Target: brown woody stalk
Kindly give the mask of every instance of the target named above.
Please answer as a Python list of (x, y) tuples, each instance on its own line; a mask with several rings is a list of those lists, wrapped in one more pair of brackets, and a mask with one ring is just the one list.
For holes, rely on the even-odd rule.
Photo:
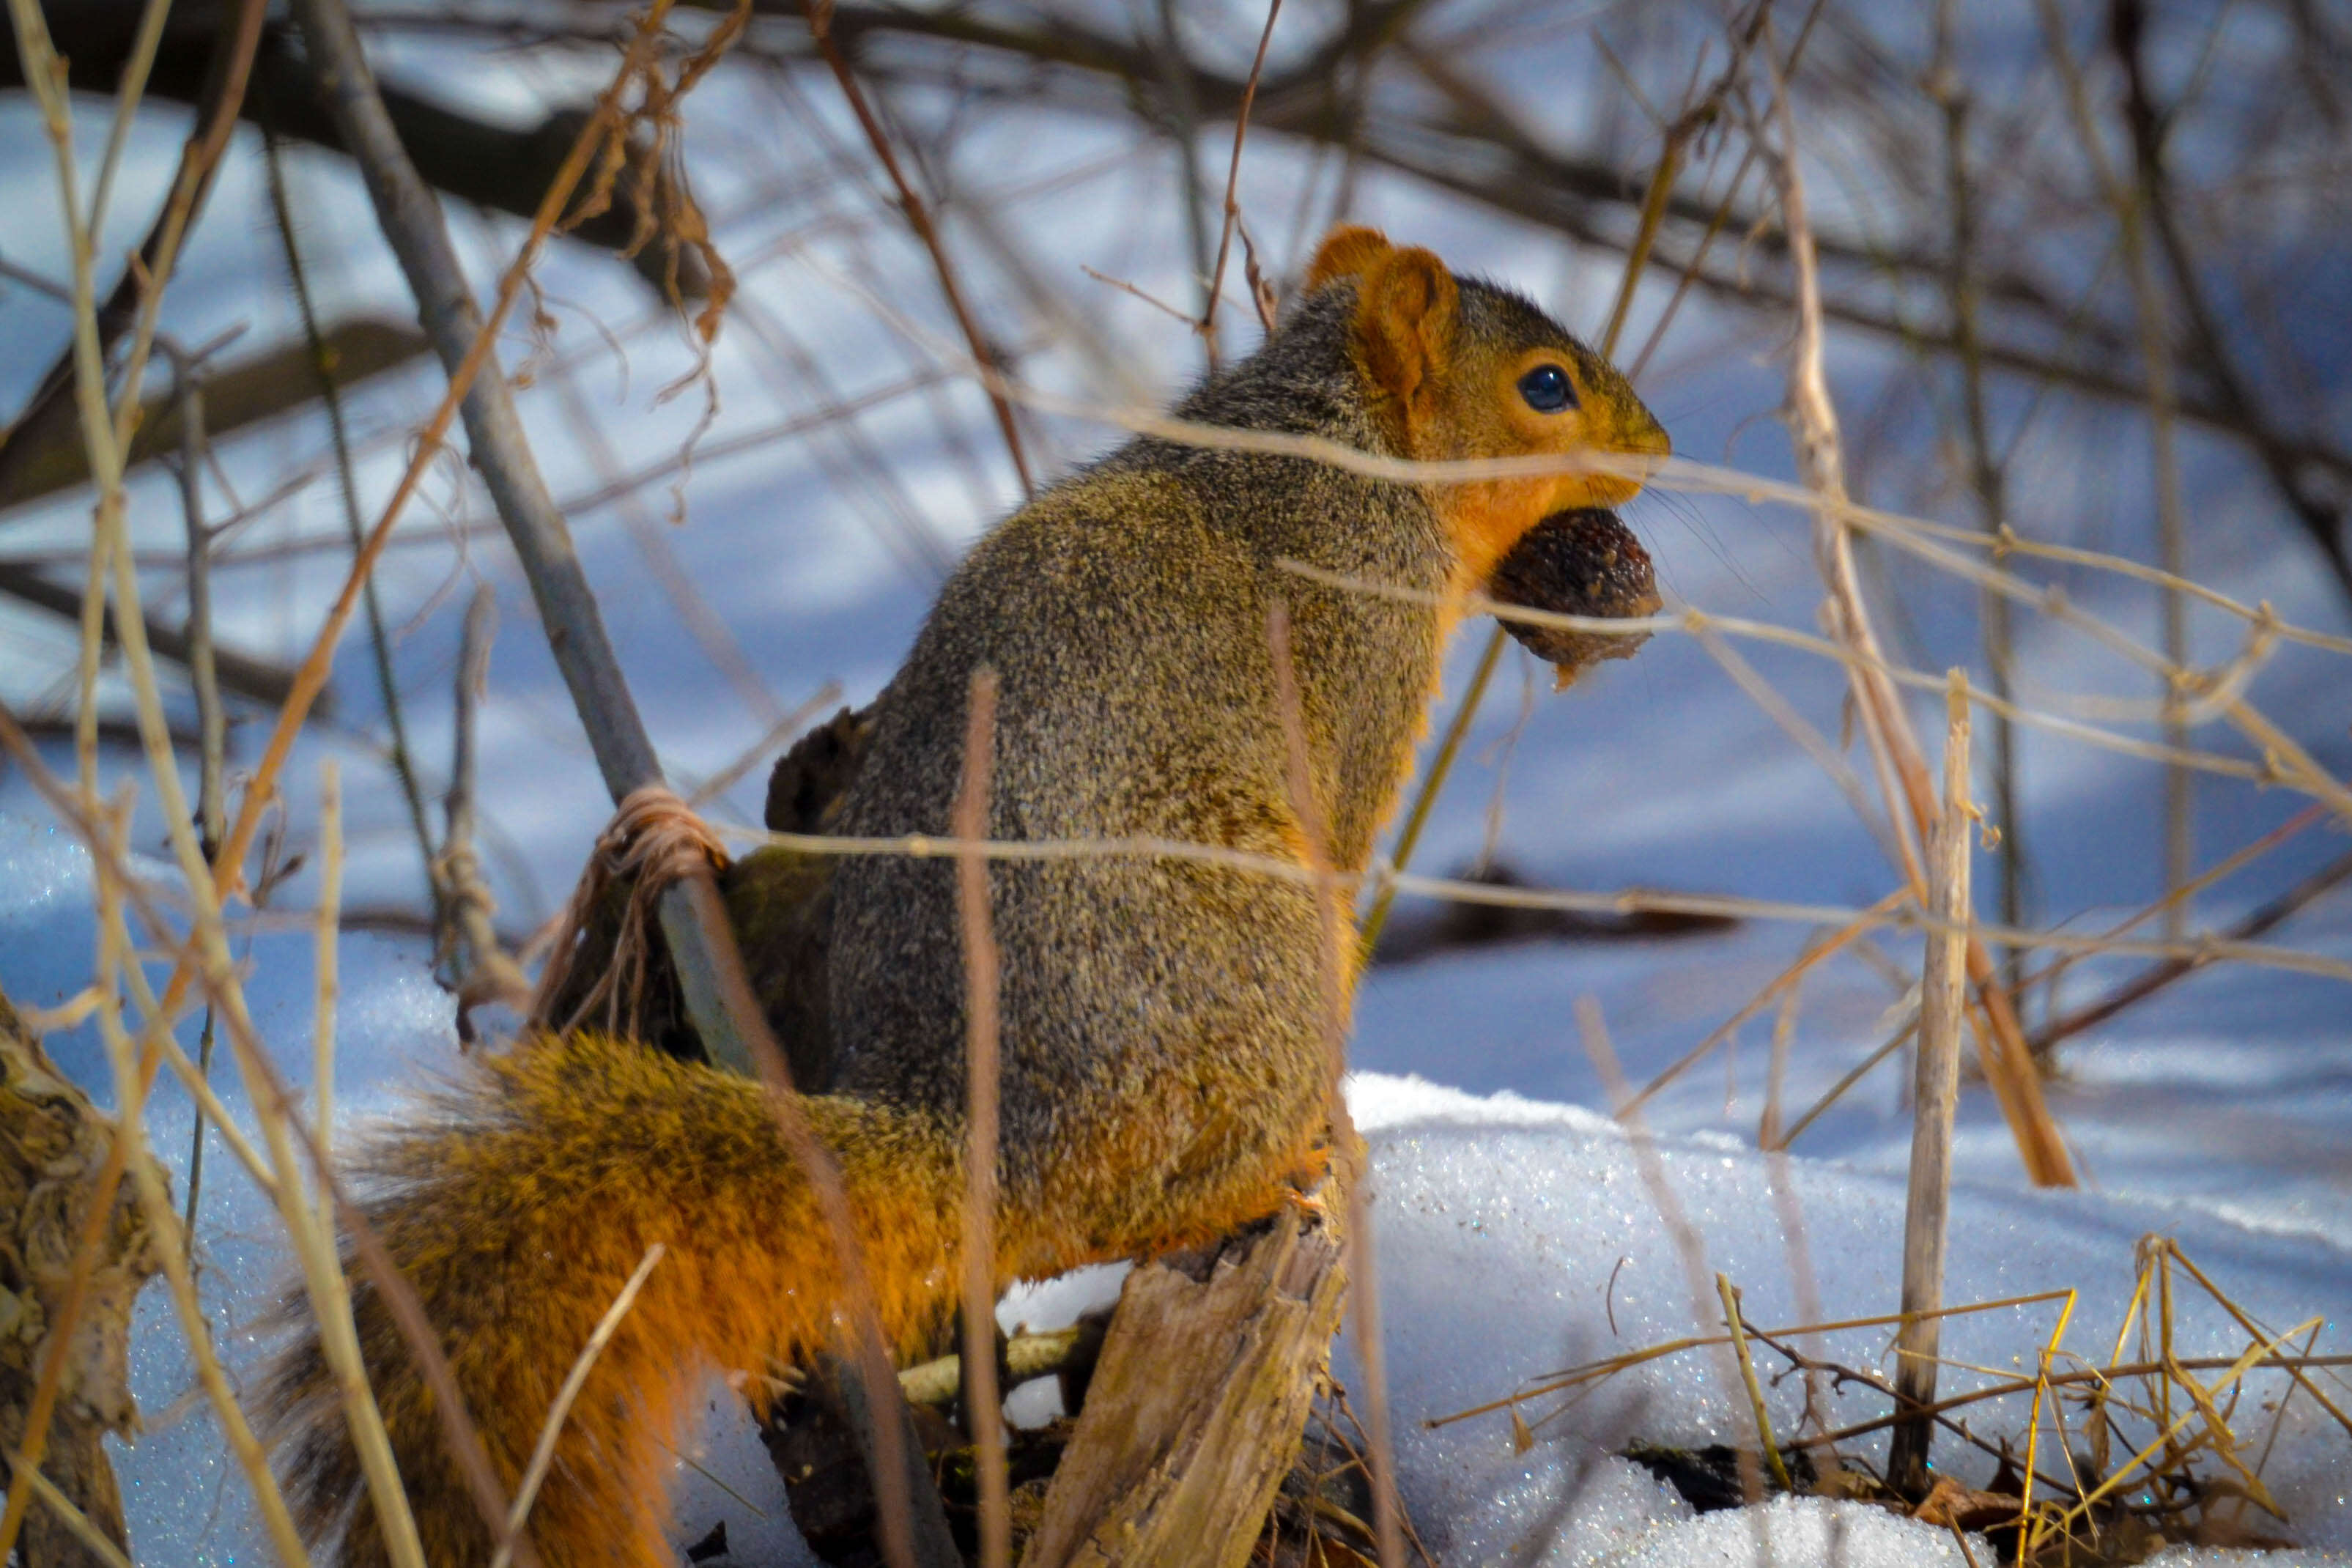
[(1349, 1300), (1364, 1380), (1370, 1452), (1368, 1479), (1374, 1508), (1374, 1534), (1381, 1568), (1404, 1568), (1375, 1250), (1367, 1198), (1368, 1162), (1344, 1096), (1349, 991), (1358, 946), (1346, 930), (1345, 892), (1328, 860), (1323, 816), (1316, 799), (1300, 695), (1291, 653), (1290, 619), (1286, 605), (1278, 600), (1269, 611), (1267, 627), (1278, 712), (1285, 734), (1287, 789), (1302, 836), (1323, 930), (1323, 955), (1318, 970), (1326, 1018), (1327, 1090), (1333, 1162), (1341, 1178), (1349, 1211), (1342, 1264), (1350, 1282)]
[[(1789, 376), (1789, 407), (1800, 470), (1822, 504), (1816, 511), (1816, 555), (1829, 592), (1823, 610), (1832, 631), (1863, 660), (1848, 667), (1857, 711), (1894, 817), (1896, 799), (1907, 803), (1909, 824), (1925, 838), (1937, 815), (1926, 765), (1905, 708), (1887, 677), (1854, 569), (1850, 529), (1838, 510), (1847, 503), (1838, 422), (1825, 376), (1819, 272), (1785, 81), (1776, 74), (1774, 97), (1781, 145), (1765, 153), (1779, 190), (1795, 279), (1798, 308), (1797, 341)], [(2040, 1081), (2011, 1004), (1982, 941), (1970, 939), (1964, 957), (1982, 1001), (1990, 1037), (1981, 1054), (1986, 1079), (1994, 1089), (2031, 1179), (2040, 1185), (2074, 1185), (2073, 1165), (2042, 1098)], [(1926, 896), (1926, 879), (1906, 837), (1904, 870), (1916, 893)]]
[[(1958, 364), (1969, 476), (1983, 531), (1997, 540), (2008, 531), (2005, 476), (1991, 439), (1979, 322), (1981, 286), (1978, 272), (1978, 199), (1969, 153), (1969, 97), (1956, 58), (1958, 0), (1937, 0), (1934, 59), (1928, 79), (1929, 95), (1938, 103), (1944, 121), (1946, 185), (1951, 217), (1952, 261), (1946, 282), (1954, 347)], [(2018, 807), (2014, 739), (2010, 719), (1996, 712), (1990, 726), (1993, 816), (2000, 832), (2000, 914), (2004, 926), (2023, 925), (2024, 838)], [(2010, 603), (2000, 594), (1979, 588), (1981, 633), (1991, 689), (2004, 701), (2012, 695), (2013, 642)], [(2018, 994), (2018, 954), (2011, 949), (2003, 966), (2004, 984), (2013, 996)]]
[[(1659, 893), (1633, 889), (1612, 893), (1518, 888), (1401, 873), (1391, 877), (1402, 892), (1473, 905), (1622, 915), (1643, 911), (1708, 917), (1782, 921), (1815, 926), (1859, 923), (1869, 929), (1929, 929), (1939, 923), (1903, 897), (1883, 915), (1853, 907), (1759, 900), (1729, 895)], [(2237, 962), (2352, 982), (2352, 963), (2321, 953), (2256, 944), (2209, 941), (2182, 944), (2048, 930), (2017, 931), (1977, 921), (1976, 930), (1989, 940), (2029, 949)], [(1316, 879), (1296, 860), (1152, 835), (1097, 838), (993, 841), (984, 847), (990, 858), (1030, 861), (1141, 856), (1230, 868), (1304, 883)], [(929, 836), (864, 837), (737, 830), (755, 841), (821, 855), (895, 854), (918, 858), (952, 856), (959, 848), (952, 840)], [(1360, 889), (1367, 878), (1333, 873), (1342, 889)]]
[[(994, 1217), (999, 1116), (999, 989), (1001, 961), (993, 932), (985, 856), (969, 849), (957, 857), (957, 888), (966, 981), (968, 1117), (963, 1234), (961, 1381), (979, 1481), (982, 1568), (1009, 1568), (1012, 1559), (1005, 1432), (996, 1375)], [(994, 671), (981, 668), (971, 675), (962, 784), (953, 809), (953, 829), (958, 839), (975, 844), (986, 839), (998, 687)]]
[(1203, 342), (1210, 367), (1215, 369), (1219, 355), (1215, 322), (1231, 244), (1239, 217), (1237, 196), (1238, 174), (1250, 112), (1255, 100), (1271, 38), (1281, 6), (1281, 0), (1270, 0), (1266, 19), (1237, 109), (1234, 140), (1224, 195), (1220, 238), (1202, 312), (1195, 327)]
[[(2147, 157), (2140, 161), (2136, 183), (2110, 169), (2084, 86), (2065, 38), (2063, 22), (2051, 0), (2037, 0), (2046, 47), (2061, 75), (2074, 126), (2103, 194), (2115, 212), (2135, 313), (2145, 378), (2157, 503), (2160, 568), (2171, 578), (2184, 575), (2186, 524), (2176, 441), (2179, 408), (2168, 323), (2147, 240), (2143, 207), (2158, 177)], [(2193, 876), (2190, 776), (2175, 766), (2166, 771), (2164, 855), (2167, 890), (2178, 889)], [(2163, 654), (2174, 672), (2185, 669), (2188, 657), (2184, 598), (2176, 589), (2161, 590)], [(2162, 679), (2167, 742), (2179, 746), (2186, 731), (2179, 679), (2169, 671)], [(2168, 906), (2164, 921), (2167, 936), (2177, 938), (2185, 931), (2185, 910), (2178, 903)]]
[[(425, 313), (427, 329), (449, 370), (451, 395), (463, 395), (473, 461), (482, 471), (521, 558), (558, 658), (614, 800), (662, 781), (659, 763), (626, 688), (568, 533), (527, 447), (505, 379), (490, 361), (496, 332), (534, 251), (621, 118), (621, 96), (652, 61), (671, 0), (656, 0), (541, 210), (539, 220), (487, 321), (477, 313), (435, 202), (402, 148), (370, 76), (350, 14), (339, 0), (297, 0), (296, 10), (341, 132), (361, 164), (384, 227)], [(838, 1165), (815, 1140), (742, 969), (714, 881), (706, 870), (672, 888), (661, 897), (661, 921), (698, 1033), (715, 1059), (757, 1076), (772, 1089), (772, 1107), (788, 1148), (807, 1173), (842, 1265), (851, 1310), (854, 1361), (877, 1417), (873, 1461), (886, 1555), (901, 1568), (914, 1561), (908, 1529), (904, 1423), (888, 1417), (900, 1403)], [(388, 510), (354, 574), (362, 576), (394, 512)], [(404, 500), (416, 470), (414, 467), (392, 510)], [(436, 425), (446, 429), (446, 400)], [(493, 1526), (505, 1535), (503, 1509)]]
[[(168, 1190), (145, 1142), (144, 1100), (137, 1068), (148, 1041), (169, 1035), (169, 1016), (149, 1009), (142, 1027), (142, 1040), (134, 1043), (122, 1023), (116, 975), (137, 971), (123, 960), (132, 948), (121, 914), (121, 886), (111, 856), (93, 857), (93, 874), (98, 885), (100, 946), (97, 987), (100, 1035), (115, 1078), (118, 1100), (116, 1139), (133, 1144), (126, 1163), (152, 1234), (199, 1384), (211, 1402), (224, 1436), (253, 1489), (257, 1510), (274, 1550), (289, 1567), (307, 1562), (296, 1527), (258, 1438), (245, 1415), (213, 1343), (211, 1322), (198, 1296), (188, 1240), (175, 1236)], [(111, 846), (118, 853), (125, 839), (127, 813), (118, 813), (110, 826)]]
[(652, 1243), (575, 1359), (551, 1406), (516, 1494), (509, 1516), (509, 1542), (501, 1544), (492, 1558), (491, 1568), (508, 1568), (512, 1557), (511, 1542), (521, 1539), (530, 1510), (552, 1461), (565, 1418), (593, 1366), (667, 1251), (663, 1242)]
[[(615, 802), (662, 780), (660, 765), (623, 677), (569, 532), (542, 480), (514, 408), (510, 389), (484, 341), (496, 324), (482, 321), (433, 196), (402, 147), (368, 68), (352, 17), (341, 0), (300, 0), (295, 9), (329, 112), (356, 158), (437, 353), (453, 379), (470, 363), (476, 370), (462, 404), (472, 461), (484, 477), (532, 588), (557, 662), (582, 717), (606, 785)], [(730, 963), (731, 939), (709, 874), (699, 872), (661, 896), (660, 919), (697, 1032), (713, 1058), (742, 1069), (748, 1066), (749, 1021), (727, 1007), (721, 973)], [(577, 178), (619, 114), (619, 93), (650, 64), (669, 0), (660, 0), (645, 16), (615, 81), (566, 168)]]
[[(930, 257), (944, 295), (975, 360), (995, 367), (999, 358), (985, 341), (970, 310), (929, 210), (907, 177), (898, 157), (832, 33), (833, 0), (815, 0), (806, 10), (812, 36), (897, 191), (906, 218)], [(992, 386), (988, 395), (1008, 453), (1025, 494), (1034, 495), (1035, 489), (1010, 401)]]
[[(1949, 676), (1943, 815), (1930, 836), (1928, 876), (1932, 910), (1948, 923), (1929, 931), (1924, 961), (1903, 1266), (1902, 1305), (1906, 1317), (1896, 1342), (1898, 1408), (1921, 1409), (1934, 1403), (1941, 1320), (1931, 1315), (1941, 1308), (1959, 1052), (1966, 1001), (1966, 925), (1971, 908), (1969, 851), (1973, 813), (1969, 790), (1970, 716), (1965, 676), (1956, 668)], [(1920, 1415), (1896, 1425), (1888, 1462), (1888, 1483), (1906, 1496), (1925, 1495), (1933, 1422)]]
[(453, 709), (453, 746), (449, 785), (444, 800), (445, 837), (432, 866), (446, 928), (436, 931), (436, 942), (446, 956), (446, 979), (457, 996), (460, 1039), (472, 1038), (471, 1008), (496, 1001), (520, 1010), (527, 1008), (531, 988), (516, 963), (501, 949), (493, 921), (495, 903), (483, 879), (474, 845), (478, 705), (484, 695), (497, 616), (495, 592), (484, 583), (478, 585), (464, 617)]
[[(179, 974), (195, 978), (225, 1023), (240, 1066), (249, 1073), (249, 1100), (271, 1139), (273, 1180), (268, 1191), (285, 1216), (293, 1247), (305, 1255), (326, 1226), (304, 1208), (285, 1139), (305, 1151), (318, 1185), (334, 1203), (338, 1215), (419, 1365), (466, 1476), (495, 1538), (503, 1538), (506, 1503), (435, 1334), (412, 1289), (342, 1188), (307, 1125), (288, 1111), (295, 1100), (256, 1035), (222, 932), (219, 895), (209, 882), (195, 875), (197, 931), (184, 942), (132, 875), (120, 848), (82, 800), (55, 779), (5, 708), (0, 706), (0, 745), (121, 889), (122, 896)], [(131, 1080), (142, 1098), (157, 1067), (156, 1042), (177, 1005), (168, 994), (149, 1010), (149, 1038)], [(193, 847), (175, 776), (164, 772), (156, 778), (184, 869)], [(160, 722), (151, 662), (143, 647), (127, 648), (142, 700), (142, 726)], [(100, 1173), (100, 1190), (110, 1196), (122, 1173), (127, 1146), (119, 1139), (109, 1167)], [(318, 1267), (340, 1283), (340, 1268), (331, 1249)], [(111, 456), (111, 446), (93, 442), (100, 456)], [(40, 1428), (28, 1420), (27, 1447)], [(76, 1311), (61, 1310), (58, 1321), (69, 1324)], [(364, 1377), (346, 1389), (364, 1394)], [(394, 1508), (404, 1510), (404, 1499), (394, 1492)], [(77, 1277), (86, 1278), (86, 1268), (78, 1258)]]

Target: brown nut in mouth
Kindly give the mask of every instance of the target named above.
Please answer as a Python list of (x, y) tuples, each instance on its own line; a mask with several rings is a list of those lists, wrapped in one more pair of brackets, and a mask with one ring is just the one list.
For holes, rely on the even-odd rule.
[[(1488, 595), (1500, 603), (1545, 612), (1590, 617), (1631, 618), (1655, 615), (1662, 607), (1650, 555), (1612, 510), (1587, 507), (1553, 513), (1529, 531), (1493, 570)], [(1582, 668), (1600, 660), (1629, 658), (1651, 635), (1645, 631), (1614, 634), (1527, 625), (1505, 619), (1504, 625), (1523, 646), (1558, 668), (1559, 686), (1566, 687)]]

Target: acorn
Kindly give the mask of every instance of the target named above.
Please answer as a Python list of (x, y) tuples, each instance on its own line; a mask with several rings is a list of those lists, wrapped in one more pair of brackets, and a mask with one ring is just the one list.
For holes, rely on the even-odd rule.
[[(1487, 595), (1500, 603), (1546, 612), (1590, 617), (1629, 618), (1654, 616), (1661, 608), (1651, 557), (1615, 513), (1588, 507), (1551, 514), (1529, 531), (1493, 570)], [(1504, 625), (1521, 644), (1558, 669), (1558, 687), (1566, 688), (1582, 669), (1600, 660), (1629, 658), (1649, 637), (1647, 630), (1615, 634), (1521, 624), (1505, 618)]]

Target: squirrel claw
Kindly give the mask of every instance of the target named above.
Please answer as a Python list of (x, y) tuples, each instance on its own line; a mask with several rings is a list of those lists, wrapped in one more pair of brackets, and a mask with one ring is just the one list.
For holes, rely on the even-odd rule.
[(1318, 1183), (1312, 1191), (1301, 1191), (1294, 1188), (1286, 1190), (1285, 1196), (1287, 1204), (1315, 1221), (1327, 1224), (1331, 1222), (1333, 1216), (1329, 1199), (1323, 1184)]

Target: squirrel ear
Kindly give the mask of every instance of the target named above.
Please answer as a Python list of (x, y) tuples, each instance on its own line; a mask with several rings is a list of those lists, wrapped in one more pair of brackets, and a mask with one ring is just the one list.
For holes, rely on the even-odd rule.
[(1423, 414), (1436, 377), (1451, 360), (1459, 292), (1451, 273), (1433, 252), (1419, 247), (1391, 249), (1370, 268), (1360, 286), (1354, 330), (1364, 364), (1381, 389), (1398, 401), (1411, 426)]
[(1366, 274), (1380, 258), (1392, 253), (1394, 248), (1381, 231), (1362, 226), (1345, 225), (1335, 226), (1322, 240), (1307, 271), (1304, 291), (1310, 293), (1335, 280)]

